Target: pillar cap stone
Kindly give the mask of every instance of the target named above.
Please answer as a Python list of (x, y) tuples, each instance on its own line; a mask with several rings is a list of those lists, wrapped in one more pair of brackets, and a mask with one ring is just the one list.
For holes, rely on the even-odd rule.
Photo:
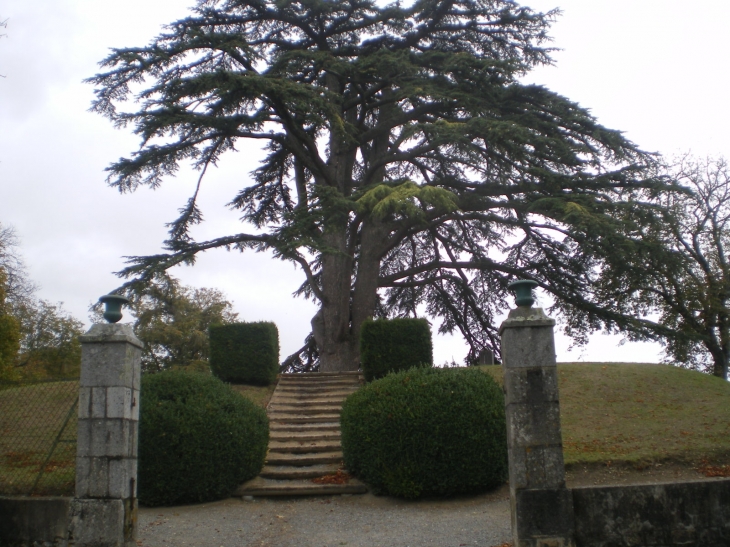
[(511, 310), (507, 319), (501, 325), (499, 330), (500, 336), (506, 328), (543, 327), (552, 327), (556, 325), (555, 320), (547, 316), (542, 308), (523, 307), (519, 307)]
[(128, 343), (143, 350), (143, 343), (136, 337), (130, 324), (111, 324), (94, 324), (85, 334), (80, 336), (79, 339), (82, 344), (97, 343)]

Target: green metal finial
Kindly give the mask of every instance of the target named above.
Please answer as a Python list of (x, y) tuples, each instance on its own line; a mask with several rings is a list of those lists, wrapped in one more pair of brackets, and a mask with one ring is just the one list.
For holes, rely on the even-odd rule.
[(99, 302), (105, 304), (105, 308), (103, 316), (109, 323), (117, 323), (122, 317), (121, 309), (123, 304), (129, 303), (129, 299), (120, 295), (108, 294), (110, 295), (105, 295), (99, 298)]
[(532, 289), (538, 286), (538, 282), (531, 280), (518, 280), (509, 284), (507, 287), (515, 293), (515, 302), (518, 307), (530, 307), (534, 304), (535, 300), (532, 294)]

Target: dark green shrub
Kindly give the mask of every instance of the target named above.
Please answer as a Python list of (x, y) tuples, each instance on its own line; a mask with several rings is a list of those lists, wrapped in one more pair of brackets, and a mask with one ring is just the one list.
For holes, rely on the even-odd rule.
[(475, 369), (454, 369), (415, 368), (391, 374), (368, 384), (346, 399), (341, 414), (341, 439), (345, 464), (349, 471), (363, 480), (377, 493), (407, 498), (413, 498), (482, 492), (504, 483), (507, 476), (507, 450), (505, 418), (502, 390), (489, 375)]
[(409, 369), (415, 366), (433, 366), (433, 352), (430, 328), (428, 322), (424, 319), (398, 318), (398, 319), (367, 321), (361, 327), (360, 341), (361, 367), (365, 378), (368, 382), (383, 377), (390, 372)]
[(197, 503), (228, 497), (238, 485), (256, 476), (263, 466), (268, 444), (268, 419), (264, 410), (242, 396), (218, 379), (206, 374), (177, 371), (167, 371), (143, 376), (140, 399), (138, 495), (141, 504), (152, 506)]
[(259, 385), (270, 385), (275, 381), (279, 368), (279, 340), (277, 326), (271, 322), (256, 322), (252, 323), (238, 323), (222, 325), (213, 325), (209, 328), (210, 346), (210, 367), (213, 374), (225, 382)]

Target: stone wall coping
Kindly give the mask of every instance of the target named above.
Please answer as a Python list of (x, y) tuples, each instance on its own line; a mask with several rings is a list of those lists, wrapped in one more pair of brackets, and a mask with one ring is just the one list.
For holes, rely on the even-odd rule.
[(143, 343), (136, 337), (130, 324), (94, 324), (88, 332), (79, 337), (81, 344), (102, 343), (128, 343), (143, 350)]
[(592, 485), (576, 486), (570, 487), (570, 491), (585, 492), (593, 491), (616, 492), (623, 492), (655, 489), (678, 488), (691, 488), (702, 489), (709, 486), (719, 488), (724, 488), (730, 490), (730, 478), (726, 477), (719, 477), (715, 478), (704, 478), (682, 481), (665, 480), (657, 482), (648, 481), (625, 484), (599, 485)]
[(519, 307), (511, 310), (507, 319), (501, 325), (499, 330), (500, 336), (505, 329), (512, 328), (539, 327), (552, 327), (556, 325), (555, 320), (547, 316), (542, 308), (523, 307)]

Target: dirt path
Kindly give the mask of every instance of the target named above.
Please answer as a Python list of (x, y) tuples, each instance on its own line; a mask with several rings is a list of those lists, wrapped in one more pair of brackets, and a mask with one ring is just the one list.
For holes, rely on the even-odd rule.
[(234, 498), (214, 503), (167, 508), (140, 508), (138, 543), (141, 547), (374, 547), (489, 547), (501, 545), (511, 540), (508, 489), (504, 487), (490, 494), (444, 501), (428, 501), (410, 502), (372, 495), (342, 496), (293, 499), (258, 499), (247, 501)]

